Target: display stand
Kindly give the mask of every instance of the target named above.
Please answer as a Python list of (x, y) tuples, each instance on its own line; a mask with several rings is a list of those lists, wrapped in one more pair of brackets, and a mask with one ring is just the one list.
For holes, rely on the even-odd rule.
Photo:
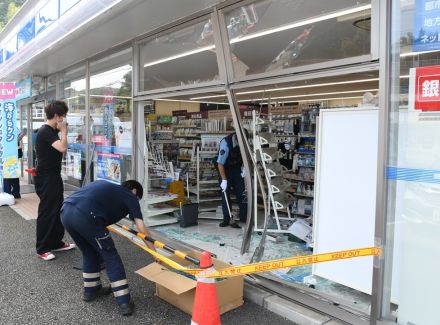
[(147, 226), (154, 226), (168, 224), (178, 222), (178, 217), (169, 215), (178, 209), (171, 206), (158, 206), (158, 203), (162, 205), (178, 197), (177, 195), (161, 191), (152, 191), (152, 182), (158, 182), (167, 180), (168, 179), (174, 179), (174, 173), (172, 169), (172, 164), (166, 162), (163, 156), (163, 153), (158, 151), (152, 143), (147, 139), (144, 146), (144, 158), (145, 156), (144, 171), (145, 175), (143, 185), (145, 194), (141, 204), (144, 221)]
[[(293, 222), (288, 207), (289, 203), (289, 199), (285, 193), (289, 185), (282, 177), (282, 168), (278, 160), (279, 156), (278, 148), (270, 147), (274, 142), (274, 136), (271, 132), (269, 125), (273, 125), (270, 120), (265, 120), (256, 115), (256, 111), (253, 111), (253, 152), (255, 160), (259, 163), (259, 170), (254, 170), (254, 176), (255, 188), (257, 188), (257, 173), (261, 173), (264, 175), (265, 185), (267, 192), (267, 209), (265, 209), (265, 220), (273, 220), (271, 227), (260, 228), (257, 221), (258, 211), (258, 193), (254, 190), (254, 227), (255, 231), (265, 231), (275, 233), (289, 233), (288, 228)], [(280, 217), (278, 213), (281, 210), (286, 210), (288, 217)], [(268, 132), (261, 132), (261, 125), (269, 126)]]

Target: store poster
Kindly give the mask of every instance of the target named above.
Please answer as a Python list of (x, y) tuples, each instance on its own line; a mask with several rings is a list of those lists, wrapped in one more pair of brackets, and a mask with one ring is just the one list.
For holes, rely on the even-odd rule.
[(106, 139), (107, 139), (107, 143), (112, 143), (112, 141), (114, 133), (114, 128), (113, 121), (115, 114), (115, 105), (112, 103), (106, 103), (104, 107), (103, 120), (103, 134)]
[(97, 152), (97, 179), (106, 180), (117, 184), (121, 184), (121, 159), (119, 154), (107, 153), (101, 152)]
[(15, 95), (15, 87), (14, 83), (0, 83), (0, 163), (0, 173), (3, 178), (15, 178), (19, 177), (19, 173), (20, 167), (18, 157), (17, 136), (18, 138), (17, 119), (17, 109)]
[(409, 89), (408, 100), (408, 107), (410, 111), (418, 111), (422, 112), (427, 111), (440, 111), (440, 64), (435, 66), (429, 66), (410, 69)]
[(414, 8), (413, 47), (413, 52), (431, 51), (440, 49), (440, 1), (424, 0), (415, 0)]
[(81, 152), (77, 152), (71, 151), (68, 150), (66, 154), (66, 175), (72, 177), (76, 179), (81, 180)]
[(114, 122), (114, 128), (116, 147), (123, 148), (131, 148), (132, 144), (132, 122)]

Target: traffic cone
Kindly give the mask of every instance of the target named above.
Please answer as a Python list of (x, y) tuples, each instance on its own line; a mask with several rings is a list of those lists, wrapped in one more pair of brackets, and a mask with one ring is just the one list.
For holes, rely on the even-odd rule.
[[(220, 319), (219, 308), (217, 298), (216, 287), (214, 278), (204, 278), (202, 274), (201, 276), (197, 276), (197, 283), (192, 315), (191, 325), (220, 325)], [(205, 270), (206, 273), (214, 270), (211, 255), (207, 252), (202, 252), (200, 260), (200, 268)]]

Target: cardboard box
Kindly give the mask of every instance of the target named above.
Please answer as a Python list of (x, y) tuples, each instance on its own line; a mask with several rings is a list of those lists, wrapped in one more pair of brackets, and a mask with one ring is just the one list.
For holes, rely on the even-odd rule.
[[(185, 312), (191, 315), (192, 313), (194, 299), (195, 295), (196, 281), (168, 269), (168, 268), (157, 263), (153, 263), (136, 271), (136, 273), (149, 280), (156, 283), (156, 295)], [(238, 276), (234, 277), (226, 278), (216, 282), (217, 296), (219, 305), (220, 315), (236, 308), (243, 304), (243, 276)], [(213, 259), (214, 267), (217, 269), (225, 268), (231, 265), (218, 260)], [(168, 257), (182, 265), (188, 265), (188, 262), (174, 256)], [(194, 257), (199, 258), (198, 254), (190, 254)]]

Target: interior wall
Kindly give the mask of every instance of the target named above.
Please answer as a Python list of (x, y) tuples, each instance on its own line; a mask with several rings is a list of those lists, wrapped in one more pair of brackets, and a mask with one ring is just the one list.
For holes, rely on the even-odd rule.
[(200, 110), (200, 104), (198, 103), (181, 102), (173, 101), (164, 101), (158, 100), (156, 101), (155, 102), (155, 106), (156, 114), (159, 115), (172, 115), (172, 111), (179, 110), (185, 110), (189, 112), (199, 112)]

